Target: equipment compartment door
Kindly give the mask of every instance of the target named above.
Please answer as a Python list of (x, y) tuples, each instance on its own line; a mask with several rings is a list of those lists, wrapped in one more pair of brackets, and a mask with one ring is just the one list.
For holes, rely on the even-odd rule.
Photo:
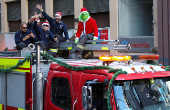
[(5, 102), (5, 97), (6, 99), (5, 94), (5, 73), (0, 72), (0, 110), (3, 110)]

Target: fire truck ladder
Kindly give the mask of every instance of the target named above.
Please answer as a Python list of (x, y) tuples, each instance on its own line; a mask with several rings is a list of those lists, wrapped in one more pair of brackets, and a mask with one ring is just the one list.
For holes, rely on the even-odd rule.
[[(130, 44), (119, 44), (119, 40), (111, 40), (99, 39), (97, 40), (87, 40), (85, 46), (84, 50), (90, 50), (95, 51), (93, 50), (102, 51), (118, 50), (130, 50), (131, 48)], [(34, 49), (25, 49), (23, 50), (16, 52), (18, 51), (0, 51), (0, 56), (16, 56), (19, 52), (23, 58), (26, 54), (27, 55), (31, 54), (30, 51), (35, 52)], [(68, 42), (61, 42), (59, 45), (59, 50), (68, 50), (71, 52), (69, 53), (74, 53), (75, 51), (76, 46), (75, 41), (70, 41)], [(94, 42), (96, 42), (96, 44), (91, 44)], [(106, 43), (104, 44), (103, 44), (101, 43)], [(107, 43), (109, 44), (105, 44)], [(24, 52), (24, 56), (23, 54)]]
[[(97, 40), (87, 40), (85, 46), (84, 50), (100, 50), (104, 51), (111, 50), (130, 50), (131, 48), (130, 44), (119, 44), (119, 40), (111, 40), (99, 39)], [(69, 41), (71, 42), (61, 42), (59, 45), (59, 50), (70, 50), (71, 52), (75, 52), (75, 48), (76, 46), (74, 41)], [(94, 42), (96, 42), (96, 44), (91, 44)], [(107, 44), (100, 44), (102, 43), (109, 43)], [(118, 44), (115, 44), (116, 43)]]

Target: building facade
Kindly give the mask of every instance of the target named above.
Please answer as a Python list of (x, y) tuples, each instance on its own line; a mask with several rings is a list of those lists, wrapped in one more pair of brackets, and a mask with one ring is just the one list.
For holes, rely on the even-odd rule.
[[(1, 36), (0, 51), (4, 50), (5, 46), (5, 34), (9, 34), (15, 32), (20, 29), (19, 28), (19, 24), (22, 22), (28, 22), (28, 19), (33, 15), (35, 11), (39, 13), (40, 13), (38, 9), (34, 8), (36, 4), (42, 4), (44, 9), (50, 16), (54, 16), (54, 15), (57, 11), (61, 11), (63, 15), (62, 19), (66, 24), (68, 29), (77, 29), (78, 22), (77, 21), (77, 17), (78, 19), (80, 13), (80, 9), (85, 6), (88, 10), (93, 18), (96, 19), (99, 28), (110, 27), (110, 23), (116, 24), (117, 23), (117, 17), (114, 15), (118, 15), (116, 10), (116, 8), (117, 10), (115, 1), (103, 0), (93, 0), (95, 1), (87, 0), (1, 0)], [(116, 6), (110, 7), (113, 9), (109, 9), (109, 4), (113, 4)], [(100, 8), (104, 3), (104, 8)], [(110, 10), (114, 10), (110, 15)], [(45, 19), (41, 19), (41, 22), (45, 21)], [(114, 21), (110, 21), (110, 19), (114, 19)], [(117, 29), (114, 29), (116, 34)], [(117, 35), (114, 36), (116, 36), (115, 38), (117, 39)], [(115, 16), (110, 16), (113, 15)]]
[[(1, 17), (0, 28), (1, 32), (0, 37), (0, 51), (2, 51), (9, 45), (15, 45), (11, 43), (14, 39), (11, 39), (16, 31), (19, 30), (19, 24), (22, 22), (28, 22), (28, 19), (33, 15), (35, 11), (40, 13), (38, 9), (34, 8), (36, 4), (42, 4), (44, 9), (50, 16), (54, 16), (57, 11), (61, 11), (63, 15), (62, 20), (66, 23), (68, 30), (72, 30), (77, 29), (78, 25), (77, 21), (82, 7), (86, 7), (92, 17), (96, 20), (97, 24), (100, 29), (106, 28), (109, 29), (108, 34), (109, 40), (114, 40), (119, 38), (122, 43), (130, 43), (133, 48), (131, 52), (138, 52), (150, 53), (150, 48), (154, 47), (158, 47), (158, 10), (159, 12), (158, 6), (160, 5), (157, 3), (164, 0), (0, 0), (1, 5), (0, 6), (0, 19)], [(115, 51), (107, 51), (102, 54), (118, 54), (121, 52)], [(46, 21), (42, 17), (41, 22)], [(96, 54), (100, 54), (97, 51)], [(166, 0), (164, 1), (170, 1)]]

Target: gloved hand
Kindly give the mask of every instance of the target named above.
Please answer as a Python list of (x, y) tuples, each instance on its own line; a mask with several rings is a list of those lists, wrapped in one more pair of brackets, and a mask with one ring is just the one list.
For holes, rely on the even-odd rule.
[(75, 44), (77, 44), (79, 39), (77, 36), (75, 39)]
[[(99, 38), (95, 37), (94, 36), (93, 40), (97, 40)], [(92, 44), (96, 44), (96, 42), (92, 42)]]

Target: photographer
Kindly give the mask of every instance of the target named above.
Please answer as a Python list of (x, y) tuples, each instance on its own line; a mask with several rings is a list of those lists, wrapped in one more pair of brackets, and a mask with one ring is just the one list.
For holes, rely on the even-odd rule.
[(23, 21), (20, 25), (20, 30), (16, 32), (14, 37), (16, 45), (16, 49), (19, 50), (21, 50), (26, 47), (31, 43), (33, 43), (34, 44), (36, 40), (35, 36), (32, 32), (32, 31), (27, 29), (27, 24), (24, 22)]

